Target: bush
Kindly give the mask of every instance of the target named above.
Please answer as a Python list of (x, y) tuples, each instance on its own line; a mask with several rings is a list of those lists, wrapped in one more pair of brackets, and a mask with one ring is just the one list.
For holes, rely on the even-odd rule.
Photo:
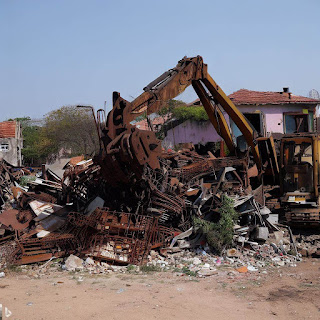
[(182, 106), (176, 108), (171, 111), (173, 115), (176, 119), (186, 121), (186, 120), (205, 121), (209, 120), (209, 118), (203, 106), (192, 106), (188, 107), (186, 106)]
[(27, 186), (29, 182), (36, 180), (36, 177), (34, 176), (22, 176), (19, 181), (19, 184), (22, 186)]
[(234, 203), (232, 199), (225, 195), (222, 195), (222, 202), (221, 206), (219, 210), (220, 216), (220, 220), (216, 223), (204, 220), (197, 217), (193, 219), (194, 226), (201, 232), (205, 235), (208, 244), (212, 247), (217, 251), (220, 252), (226, 247), (232, 245), (233, 233), (233, 228), (234, 224), (238, 217), (238, 215), (234, 209), (233, 205)]

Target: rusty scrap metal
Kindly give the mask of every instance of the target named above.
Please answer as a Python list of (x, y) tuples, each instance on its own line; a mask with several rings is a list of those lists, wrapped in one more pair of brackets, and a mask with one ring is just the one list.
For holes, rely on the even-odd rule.
[[(14, 250), (10, 254), (13, 263), (20, 264), (44, 261), (54, 257), (63, 257), (71, 253), (83, 256), (89, 255), (99, 260), (122, 264), (144, 264), (151, 249), (162, 249), (169, 246), (173, 238), (183, 231), (192, 230), (193, 216), (204, 219), (219, 219), (218, 213), (223, 194), (236, 198), (252, 199), (252, 189), (256, 189), (256, 198), (263, 197), (263, 188), (256, 188), (255, 179), (259, 177), (261, 166), (258, 147), (253, 143), (253, 131), (241, 114), (228, 99), (207, 73), (207, 67), (203, 62), (201, 57), (181, 59), (177, 67), (164, 74), (146, 87), (144, 93), (132, 102), (125, 101), (116, 91), (113, 95), (113, 108), (109, 113), (105, 122), (103, 113), (99, 110), (96, 124), (100, 141), (100, 153), (92, 159), (68, 166), (60, 182), (43, 168), (43, 178), (29, 183), (29, 191), (19, 188), (12, 188), (15, 178), (6, 164), (0, 161), (0, 198), (15, 199), (14, 206), (17, 208), (0, 213), (1, 232), (0, 239), (14, 238)], [(163, 103), (192, 83), (205, 107), (213, 124), (229, 142), (230, 150), (234, 151), (233, 145), (222, 118), (219, 104), (229, 111), (236, 124), (242, 121), (241, 128), (247, 139), (252, 138), (251, 144), (256, 166), (251, 166), (249, 155), (216, 158), (210, 153), (204, 156), (197, 153), (191, 144), (176, 152), (163, 150), (155, 132), (140, 130), (131, 123), (137, 115), (157, 111)], [(255, 221), (251, 216), (256, 209), (257, 222), (264, 226), (259, 209), (256, 205), (255, 209), (242, 212), (242, 220)], [(36, 206), (49, 209), (40, 217), (35, 216), (44, 212)], [(205, 84), (213, 96), (209, 96), (200, 80)], [(277, 172), (273, 162), (272, 171)]]
[(28, 228), (29, 224), (33, 217), (33, 216), (30, 211), (21, 211), (14, 209), (9, 209), (11, 210), (6, 210), (1, 213), (0, 216), (0, 223), (4, 225), (8, 228), (12, 228), (14, 230), (21, 231), (27, 228)]
[(11, 188), (17, 180), (14, 175), (14, 171), (12, 166), (11, 166), (4, 160), (0, 160), (0, 205), (1, 205), (12, 195)]

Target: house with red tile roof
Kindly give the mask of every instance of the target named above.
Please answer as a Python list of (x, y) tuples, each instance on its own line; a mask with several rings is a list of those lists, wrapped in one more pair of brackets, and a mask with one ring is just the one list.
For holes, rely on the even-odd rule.
[[(320, 105), (320, 100), (313, 99), (306, 97), (295, 95), (289, 91), (288, 87), (279, 92), (262, 91), (254, 91), (245, 89), (241, 89), (229, 95), (229, 97), (236, 106), (246, 117), (261, 137), (272, 135), (276, 138), (284, 134), (299, 132), (311, 132), (316, 131), (316, 114), (317, 106)], [(202, 123), (198, 123), (192, 120), (188, 120), (182, 123), (168, 131), (164, 143), (171, 147), (180, 143), (192, 142), (194, 144), (205, 144), (209, 142), (217, 142), (221, 139), (209, 121)], [(228, 116), (225, 113), (225, 117), (230, 126), (233, 135), (237, 140), (241, 138), (241, 132)], [(187, 106), (198, 105), (202, 105), (198, 98)]]
[[(316, 129), (316, 114), (317, 106), (320, 105), (320, 100), (316, 100), (311, 98), (295, 95), (289, 91), (289, 88), (283, 88), (283, 91), (277, 92), (272, 92), (268, 91), (264, 92), (241, 89), (229, 95), (230, 99), (246, 117), (260, 135), (283, 134), (287, 134), (299, 132), (314, 132)], [(237, 136), (239, 132), (234, 124), (230, 120), (230, 125), (234, 135)]]
[(22, 166), (22, 158), (21, 151), (23, 146), (23, 142), (22, 133), (20, 122), (16, 121), (5, 121), (0, 123), (0, 158), (2, 158), (12, 165), (15, 166)]

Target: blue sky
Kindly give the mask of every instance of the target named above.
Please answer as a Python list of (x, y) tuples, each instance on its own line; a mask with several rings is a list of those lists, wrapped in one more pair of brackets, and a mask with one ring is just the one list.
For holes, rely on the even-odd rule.
[[(312, 88), (320, 90), (320, 0), (297, 0), (255, 0), (193, 1), (185, 0), (139, 1), (55, 0), (0, 0), (0, 122), (10, 117), (29, 116), (36, 118), (64, 105), (85, 104), (93, 105), (97, 109), (102, 107), (105, 99), (110, 110), (113, 91), (119, 91), (124, 98), (130, 100), (142, 93), (142, 88), (165, 71), (175, 66), (178, 60), (185, 56), (202, 55), (212, 77), (228, 94), (241, 88), (265, 91), (279, 91), (287, 85), (294, 94), (307, 95)], [(191, 89), (181, 96), (186, 101), (192, 101), (195, 96)]]

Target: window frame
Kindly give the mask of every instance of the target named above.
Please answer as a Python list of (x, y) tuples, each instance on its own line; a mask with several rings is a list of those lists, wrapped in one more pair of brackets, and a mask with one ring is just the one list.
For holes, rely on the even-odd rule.
[[(0, 152), (9, 152), (10, 151), (10, 147), (9, 143), (0, 143)], [(6, 146), (6, 148), (2, 147), (5, 146)]]
[[(284, 134), (292, 134), (292, 132), (288, 133), (286, 129), (286, 116), (301, 116), (306, 117), (307, 125), (307, 130), (309, 131), (298, 131), (301, 132), (313, 132), (312, 128), (310, 128), (310, 118), (311, 112), (306, 113), (300, 112), (283, 112), (283, 130)], [(313, 121), (313, 116), (312, 118)], [(313, 115), (313, 113), (311, 114)]]

